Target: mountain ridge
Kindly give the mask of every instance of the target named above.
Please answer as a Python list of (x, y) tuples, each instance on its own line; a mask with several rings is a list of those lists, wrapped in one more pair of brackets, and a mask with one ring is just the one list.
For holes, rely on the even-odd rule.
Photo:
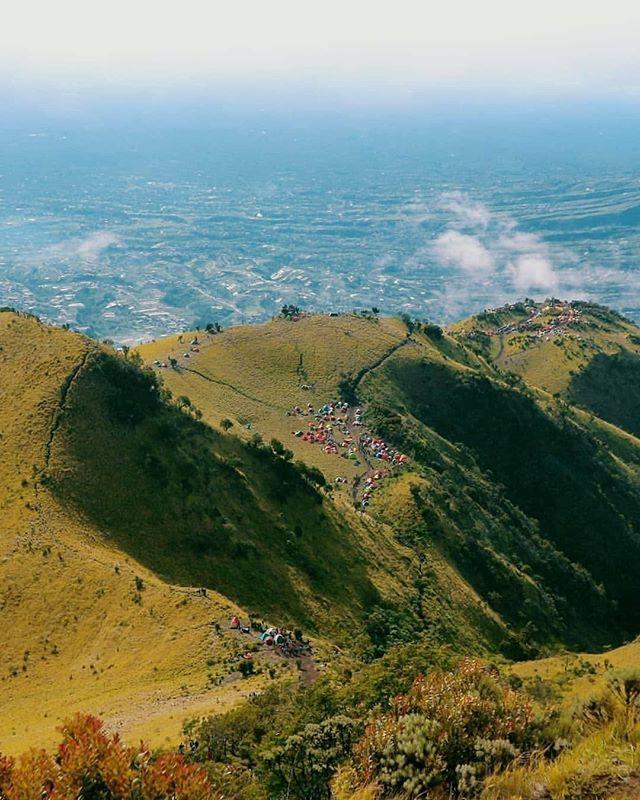
[[(365, 315), (308, 315), (214, 333), (195, 331), (152, 342), (128, 353), (6, 311), (0, 317), (3, 521), (1, 614), (16, 634), (0, 665), (5, 691), (0, 717), (12, 732), (3, 750), (42, 736), (64, 705), (47, 697), (45, 687), (53, 676), (70, 686), (71, 706), (104, 705), (105, 717), (122, 721), (125, 703), (160, 708), (151, 722), (128, 720), (125, 729), (151, 733), (159, 742), (175, 736), (181, 720), (171, 704), (184, 690), (213, 707), (241, 699), (246, 689), (232, 678), (238, 643), (226, 633), (211, 638), (211, 624), (237, 611), (302, 629), (313, 637), (319, 654), (336, 647), (370, 660), (396, 644), (426, 636), (468, 651), (521, 658), (566, 646), (588, 650), (622, 642), (640, 631), (632, 590), (637, 565), (640, 444), (633, 434), (527, 379), (506, 369), (464, 323), (445, 330), (413, 320)], [(354, 460), (336, 455), (293, 435), (296, 426), (318, 425), (313, 414), (291, 416), (292, 407), (319, 406), (348, 397), (362, 406), (362, 427), (354, 427), (353, 403), (346, 429), (357, 444)], [(599, 352), (638, 331), (631, 323), (602, 320), (583, 308), (579, 337), (594, 336)], [(409, 460), (391, 468), (359, 440), (378, 436), (383, 448), (406, 453)], [(24, 728), (17, 722), (36, 701), (44, 709)], [(588, 542), (574, 519), (588, 519)], [(90, 646), (92, 628), (104, 646)], [(550, 493), (540, 475), (559, 486)], [(570, 452), (575, 477), (565, 467)]]

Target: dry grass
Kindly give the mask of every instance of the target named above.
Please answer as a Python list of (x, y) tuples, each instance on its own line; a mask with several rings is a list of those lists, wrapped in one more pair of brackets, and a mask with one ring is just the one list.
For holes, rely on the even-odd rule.
[[(86, 521), (62, 508), (37, 480), (46, 465), (46, 446), (60, 399), (60, 388), (95, 343), (5, 312), (0, 315), (0, 581), (0, 751), (14, 753), (36, 744), (48, 744), (55, 738), (55, 725), (75, 710), (93, 710), (124, 731), (150, 737), (154, 745), (176, 740), (184, 716), (236, 702), (252, 686), (244, 681), (215, 686), (215, 679), (227, 677), (237, 644), (228, 637), (212, 640), (210, 621), (217, 618), (224, 624), (236, 606), (214, 592), (203, 598), (190, 589), (167, 584), (108, 543)], [(137, 592), (135, 577), (143, 580), (144, 590)]]
[[(398, 320), (387, 318), (375, 321), (353, 316), (330, 317), (317, 315), (304, 318), (297, 322), (277, 320), (261, 325), (241, 326), (216, 335), (194, 332), (183, 335), (183, 344), (179, 344), (175, 336), (140, 346), (139, 352), (148, 364), (174, 356), (182, 366), (199, 373), (168, 369), (158, 370), (174, 396), (187, 395), (203, 413), (203, 420), (216, 427), (224, 417), (234, 421), (232, 432), (248, 437), (257, 430), (268, 440), (273, 437), (280, 439), (299, 458), (321, 469), (331, 480), (341, 473), (351, 478), (358, 470), (350, 463), (322, 453), (320, 449), (301, 442), (291, 434), (303, 423), (286, 416), (286, 411), (295, 405), (305, 406), (310, 402), (316, 406), (338, 397), (338, 384), (345, 373), (357, 374), (360, 369), (374, 363), (405, 337), (404, 328)], [(192, 353), (189, 359), (182, 357), (194, 335), (200, 340), (200, 353)], [(313, 384), (313, 390), (302, 390), (302, 384)]]

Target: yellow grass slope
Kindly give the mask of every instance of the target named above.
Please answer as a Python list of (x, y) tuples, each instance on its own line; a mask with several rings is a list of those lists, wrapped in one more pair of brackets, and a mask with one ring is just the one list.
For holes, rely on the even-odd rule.
[[(234, 605), (213, 592), (201, 598), (188, 588), (168, 585), (106, 542), (82, 519), (69, 514), (38, 481), (55, 447), (55, 428), (58, 424), (62, 392), (74, 390), (67, 385), (95, 345), (90, 341), (9, 313), (0, 313), (0, 631), (0, 752), (16, 752), (35, 744), (46, 744), (54, 735), (55, 723), (76, 710), (99, 711), (112, 726), (150, 737), (157, 744), (179, 733), (182, 720), (196, 706), (214, 708), (220, 703), (235, 702), (240, 693), (237, 683), (216, 687), (214, 680), (229, 673), (226, 661), (237, 645), (227, 637), (212, 641), (210, 619), (226, 620)], [(252, 687), (243, 683), (242, 692)]]
[[(387, 599), (402, 605), (412, 587), (406, 573), (411, 554), (394, 540), (391, 531), (360, 522), (346, 501), (341, 508), (321, 499), (290, 465), (278, 462), (267, 451), (251, 451), (233, 436), (218, 435), (160, 403), (158, 412), (135, 422), (114, 420), (112, 402), (126, 401), (136, 412), (136, 383), (117, 385), (128, 364), (88, 339), (40, 324), (33, 318), (4, 312), (0, 317), (0, 504), (0, 630), (0, 751), (13, 752), (52, 740), (55, 723), (76, 710), (92, 710), (126, 733), (147, 735), (155, 745), (176, 738), (184, 718), (230, 704), (257, 687), (255, 681), (241, 682), (233, 675), (241, 643), (230, 634), (213, 637), (211, 621), (225, 622), (238, 607), (264, 615), (274, 623), (311, 625), (316, 631), (357, 638), (368, 605)], [(241, 390), (222, 386), (219, 408), (211, 403), (211, 419), (237, 414), (238, 396), (247, 401), (246, 414), (285, 403), (289, 384), (277, 385), (277, 365), (270, 374), (265, 352), (252, 364), (240, 330), (238, 352), (228, 356)], [(391, 322), (372, 346), (363, 327), (358, 345), (375, 359), (403, 338)], [(321, 384), (330, 389), (349, 363), (350, 350)], [(245, 396), (263, 377), (271, 392), (257, 402)], [(249, 379), (243, 365), (255, 369), (263, 365), (259, 380)], [(295, 352), (286, 346), (276, 360), (288, 358)]]
[[(339, 382), (346, 373), (356, 375), (359, 371), (375, 364), (391, 351), (406, 341), (406, 329), (399, 320), (386, 318), (376, 321), (352, 315), (333, 317), (317, 315), (302, 318), (296, 322), (280, 319), (260, 325), (242, 326), (216, 334), (194, 332), (159, 340), (140, 346), (139, 351), (146, 363), (153, 366), (155, 361), (167, 363), (169, 357), (177, 358), (179, 369), (160, 369), (163, 380), (175, 396), (186, 395), (203, 413), (203, 419), (216, 427), (224, 417), (234, 422), (233, 432), (248, 437), (256, 431), (268, 438), (277, 437), (300, 458), (321, 469), (331, 478), (338, 474), (336, 459), (300, 442), (291, 435), (297, 423), (286, 416), (286, 411), (296, 405), (304, 407), (310, 402), (316, 406), (337, 398)], [(341, 461), (338, 468), (349, 477), (355, 472), (350, 464)], [(194, 336), (198, 339), (199, 353), (190, 352)]]

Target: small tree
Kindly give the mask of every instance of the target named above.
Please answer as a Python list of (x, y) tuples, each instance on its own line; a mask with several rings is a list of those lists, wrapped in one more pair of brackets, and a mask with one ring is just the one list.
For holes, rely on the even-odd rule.
[(226, 418), (223, 418), (220, 423), (220, 427), (226, 432), (231, 428), (233, 427), (233, 423), (230, 419)]

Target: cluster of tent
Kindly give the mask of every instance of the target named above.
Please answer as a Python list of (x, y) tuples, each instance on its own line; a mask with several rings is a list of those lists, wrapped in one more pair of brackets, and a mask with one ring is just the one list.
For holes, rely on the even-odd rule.
[[(311, 417), (307, 423), (306, 429), (296, 430), (293, 435), (308, 443), (321, 445), (324, 452), (334, 455), (340, 454), (357, 460), (357, 448), (349, 428), (349, 424), (356, 424), (350, 417), (350, 404), (340, 401), (334, 401), (322, 405), (316, 410), (310, 402), (304, 410), (299, 406), (295, 406), (286, 414), (298, 417), (304, 416)], [(357, 409), (353, 419), (363, 419), (361, 410)], [(340, 434), (342, 438), (338, 441), (335, 434)]]
[(382, 470), (378, 470), (370, 476), (366, 478), (363, 489), (363, 493), (361, 503), (362, 507), (368, 506), (371, 495), (378, 487), (380, 481), (389, 476), (391, 470), (387, 469)]
[(267, 627), (264, 623), (254, 622), (244, 625), (237, 615), (232, 615), (230, 623), (230, 628), (249, 635), (253, 630), (259, 633), (259, 641), (267, 647), (273, 647), (283, 656), (295, 657), (311, 651), (310, 644), (286, 629), (272, 626)]
[(363, 435), (360, 440), (361, 447), (369, 450), (373, 456), (393, 465), (397, 464), (400, 465), (405, 464), (409, 461), (408, 457), (387, 444), (383, 439), (366, 435)]
[[(190, 342), (190, 347), (189, 351), (185, 351), (182, 355), (183, 358), (190, 358), (192, 353), (200, 353), (200, 343), (196, 335)], [(169, 355), (167, 361), (154, 360), (154, 365), (159, 368), (168, 368), (171, 364), (175, 365), (175, 360)], [(183, 338), (181, 334), (178, 338), (178, 343), (183, 344)]]

